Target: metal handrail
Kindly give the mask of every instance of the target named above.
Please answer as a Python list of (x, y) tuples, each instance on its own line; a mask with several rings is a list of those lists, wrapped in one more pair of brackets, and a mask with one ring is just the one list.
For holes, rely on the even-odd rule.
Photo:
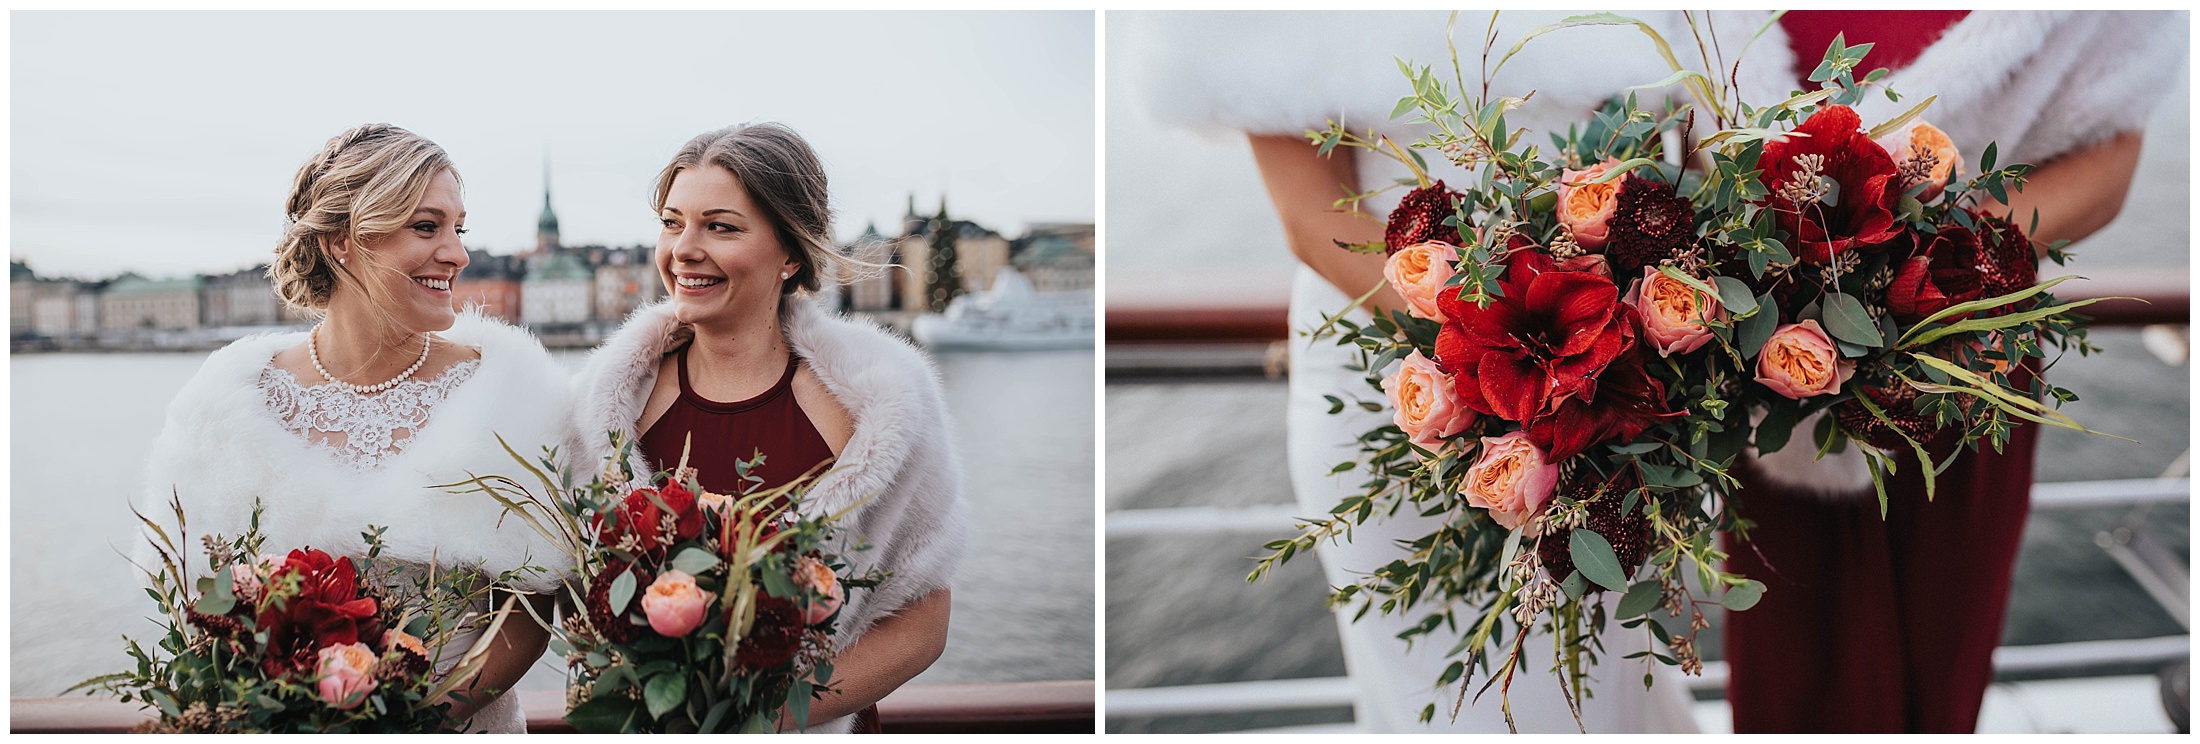
[[(913, 685), (901, 688), (878, 703), (882, 726), (887, 733), (1096, 733), (1095, 686), (1091, 679), (1004, 683)], [(147, 712), (137, 705), (108, 698), (84, 697), (11, 697), (10, 733), (123, 733), (148, 719)], [(560, 690), (523, 690), (519, 693), (531, 733), (573, 733), (573, 728), (563, 720), (566, 694)]]

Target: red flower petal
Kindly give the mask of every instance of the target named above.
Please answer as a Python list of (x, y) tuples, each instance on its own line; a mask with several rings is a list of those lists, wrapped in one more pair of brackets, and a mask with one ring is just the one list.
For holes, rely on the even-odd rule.
[(1546, 340), (1552, 346), (1551, 353), (1561, 356), (1580, 354), (1598, 343), (1618, 304), (1618, 289), (1610, 280), (1579, 272), (1555, 272), (1540, 275), (1529, 285), (1526, 303), (1528, 312), (1539, 318), (1548, 318), (1550, 332), (1556, 337)]
[(1537, 361), (1525, 353), (1493, 350), (1483, 355), (1477, 369), (1482, 394), (1486, 397), (1495, 414), (1508, 420), (1523, 421), (1540, 414), (1547, 396), (1548, 378)]

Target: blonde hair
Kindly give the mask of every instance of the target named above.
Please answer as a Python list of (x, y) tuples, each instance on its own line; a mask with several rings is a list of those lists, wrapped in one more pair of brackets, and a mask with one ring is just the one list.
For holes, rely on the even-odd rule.
[(805, 140), (788, 126), (773, 122), (738, 125), (704, 133), (686, 143), (660, 173), (651, 196), (652, 209), (661, 213), (675, 177), (684, 170), (706, 164), (722, 167), (734, 175), (774, 227), (777, 239), (800, 268), (781, 284), (782, 296), (802, 292), (818, 292), (825, 282), (842, 283), (877, 267), (838, 252), (833, 245), (827, 179), (819, 159)]
[[(360, 281), (361, 272), (385, 269), (370, 252), (363, 249), (367, 241), (402, 230), (435, 178), (445, 170), (459, 177), (447, 154), (435, 142), (390, 124), (367, 124), (336, 135), (297, 171), (286, 205), (286, 226), (269, 271), (279, 297), (287, 304), (313, 314), (324, 314), (335, 286), (346, 279), (381, 301), (375, 283)], [(348, 242), (360, 264), (340, 264), (327, 252), (324, 242)]]

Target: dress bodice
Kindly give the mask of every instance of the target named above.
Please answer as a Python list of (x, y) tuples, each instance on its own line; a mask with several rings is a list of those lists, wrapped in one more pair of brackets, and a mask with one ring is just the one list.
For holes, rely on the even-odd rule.
[(332, 455), (336, 460), (356, 471), (375, 470), (405, 450), (436, 408), (481, 367), (479, 359), (459, 362), (432, 379), (407, 379), (379, 393), (361, 394), (336, 384), (305, 385), (292, 374), (270, 362), (258, 378), (257, 384), (267, 408), (287, 430)]

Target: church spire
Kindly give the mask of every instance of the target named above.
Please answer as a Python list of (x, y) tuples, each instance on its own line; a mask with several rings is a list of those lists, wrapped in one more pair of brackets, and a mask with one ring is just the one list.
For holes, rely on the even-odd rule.
[(538, 221), (538, 240), (536, 248), (538, 252), (554, 249), (560, 246), (559, 224), (551, 203), (551, 176), (549, 148), (545, 145), (543, 158), (544, 178), (543, 176), (544, 203), (543, 210)]

